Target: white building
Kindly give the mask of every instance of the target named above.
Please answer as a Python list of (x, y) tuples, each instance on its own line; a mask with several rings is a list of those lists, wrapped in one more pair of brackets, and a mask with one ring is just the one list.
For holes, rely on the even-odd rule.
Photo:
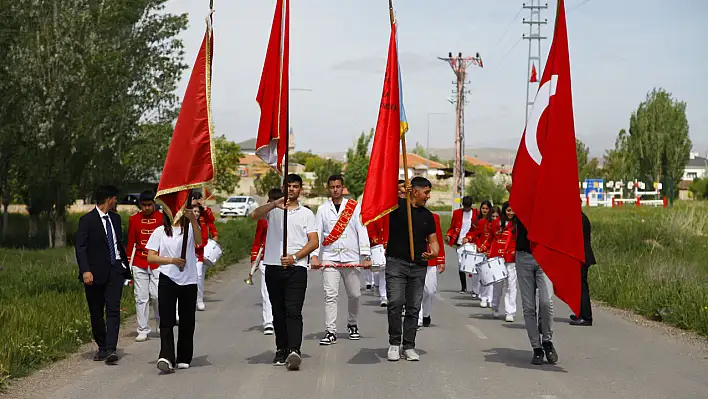
[(686, 164), (683, 175), (682, 180), (692, 181), (698, 178), (703, 178), (708, 177), (708, 159), (706, 158), (700, 157), (698, 153), (692, 152), (691, 151), (689, 159)]

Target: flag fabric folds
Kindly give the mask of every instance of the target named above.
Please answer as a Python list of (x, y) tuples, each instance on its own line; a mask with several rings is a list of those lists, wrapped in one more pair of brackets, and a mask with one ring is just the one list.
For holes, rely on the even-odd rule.
[(400, 81), (400, 70), (397, 51), (396, 23), (392, 23), (391, 30), (388, 58), (381, 101), (367, 176), (363, 195), (361, 213), (362, 223), (366, 225), (379, 219), (397, 208), (398, 200), (397, 196), (399, 169), (400, 139), (408, 128), (402, 103), (402, 93)]
[[(533, 255), (553, 284), (555, 295), (568, 304), (575, 314), (579, 314), (581, 291), (581, 265), (584, 261), (584, 250), (580, 203), (578, 191), (578, 181), (568, 42), (564, 3), (560, 0), (553, 40), (534, 104), (528, 118), (528, 122), (518, 150), (513, 170), (513, 184), (511, 192), (510, 203), (516, 214), (527, 229)], [(552, 204), (548, 200), (549, 189), (554, 193)]]
[(256, 142), (256, 155), (282, 175), (283, 171), (283, 162), (288, 150), (288, 139), (289, 73), (289, 19), (290, 9), (288, 0), (278, 0), (276, 7), (258, 92), (256, 99), (260, 106), (261, 112), (258, 134)]
[(535, 67), (535, 64), (532, 64), (531, 74), (530, 79), (530, 83), (537, 83), (538, 81), (537, 75), (537, 71)]
[(213, 128), (211, 110), (211, 77), (213, 53), (213, 33), (210, 19), (207, 20), (207, 28), (190, 77), (170, 144), (155, 199), (162, 204), (165, 213), (174, 220), (178, 220), (182, 215), (191, 189), (201, 187), (215, 178), (214, 151), (212, 138)]

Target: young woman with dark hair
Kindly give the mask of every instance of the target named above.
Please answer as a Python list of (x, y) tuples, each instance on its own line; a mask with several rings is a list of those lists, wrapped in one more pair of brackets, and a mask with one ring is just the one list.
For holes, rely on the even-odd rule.
[[(473, 221), (473, 225), (463, 240), (463, 244), (472, 243), (476, 245), (478, 253), (488, 254), (488, 249), (486, 246), (489, 236), (488, 227), (492, 220), (492, 203), (488, 200), (481, 201), (477, 220)], [(492, 286), (481, 286), (479, 279), (479, 274), (472, 274), (471, 288), (474, 294), (480, 298), (480, 307), (487, 308), (492, 300)]]
[(506, 322), (513, 322), (516, 311), (517, 282), (515, 262), (516, 232), (516, 217), (508, 202), (505, 202), (502, 207), (501, 216), (491, 224), (492, 235), (489, 242), (490, 251), (489, 258), (500, 257), (504, 259), (505, 264), (508, 275), (508, 278), (494, 284), (492, 303), (492, 309), (496, 318), (500, 315), (499, 309), (502, 296), (504, 296), (505, 316)]

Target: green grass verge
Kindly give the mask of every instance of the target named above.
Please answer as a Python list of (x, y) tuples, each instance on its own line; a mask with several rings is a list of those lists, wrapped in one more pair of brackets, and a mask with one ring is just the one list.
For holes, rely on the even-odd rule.
[[(78, 281), (75, 257), (73, 248), (35, 250), (0, 248), (0, 349), (0, 387), (11, 378), (24, 376), (45, 364), (61, 359), (74, 352), (82, 345), (92, 340), (90, 321), (82, 284)], [(249, 219), (240, 219), (218, 224), (223, 254), (218, 266), (209, 270), (208, 276), (248, 256), (256, 223)], [(136, 313), (132, 287), (125, 287), (121, 307), (123, 320)], [(75, 232), (76, 218), (71, 217), (68, 231)], [(22, 222), (20, 217), (12, 220)], [(128, 222), (124, 214), (123, 221)]]
[[(620, 208), (583, 208), (591, 221), (593, 234), (592, 241), (598, 265), (592, 267), (589, 273), (591, 297), (614, 307), (630, 310), (645, 317), (708, 336), (708, 202), (679, 202), (672, 209), (627, 206)], [(441, 226), (446, 230), (450, 223), (450, 216), (442, 215)]]

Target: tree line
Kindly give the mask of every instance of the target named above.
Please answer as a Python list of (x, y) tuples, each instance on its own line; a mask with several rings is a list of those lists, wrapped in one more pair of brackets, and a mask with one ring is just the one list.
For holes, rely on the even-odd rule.
[[(188, 15), (165, 13), (166, 0), (18, 0), (0, 2), (0, 89), (5, 98), (0, 105), (0, 192), (4, 212), (3, 235), (7, 227), (7, 207), (12, 203), (26, 204), (30, 215), (30, 235), (35, 234), (42, 215), (49, 222), (50, 246), (60, 247), (66, 244), (66, 209), (78, 199), (89, 199), (96, 185), (108, 183), (124, 188), (147, 182), (155, 184), (159, 179), (180, 104), (175, 90), (187, 67), (182, 40), (178, 37), (187, 27)], [(221, 136), (216, 143), (228, 154), (239, 151)], [(216, 169), (229, 170), (234, 166), (221, 164)]]

